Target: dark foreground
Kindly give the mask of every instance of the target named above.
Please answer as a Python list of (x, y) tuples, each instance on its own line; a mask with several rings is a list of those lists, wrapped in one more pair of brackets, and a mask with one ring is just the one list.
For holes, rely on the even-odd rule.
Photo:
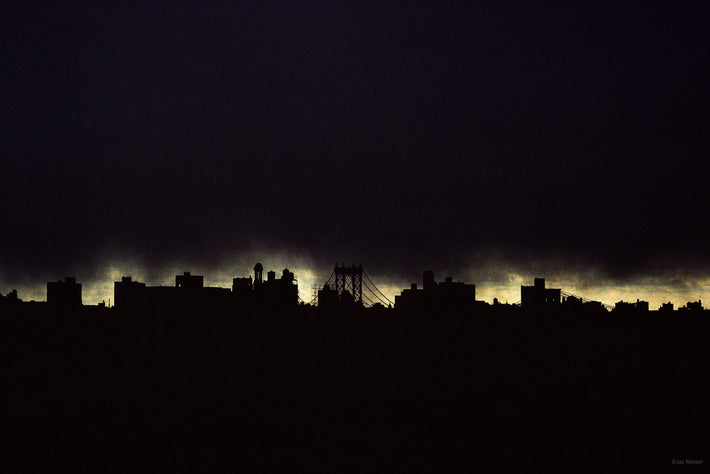
[(705, 467), (673, 465), (675, 459), (703, 460), (707, 446), (708, 365), (708, 318), (702, 314), (566, 315), (508, 313), (419, 315), (382, 312), (334, 315), (304, 310), (253, 317), (186, 310), (162, 314), (123, 314), (107, 309), (77, 312), (21, 311), (0, 315), (9, 369), (4, 382), (6, 397), (2, 444), (7, 450), (3, 471), (30, 472), (223, 471), (546, 472), (553, 469), (571, 472), (672, 472)]

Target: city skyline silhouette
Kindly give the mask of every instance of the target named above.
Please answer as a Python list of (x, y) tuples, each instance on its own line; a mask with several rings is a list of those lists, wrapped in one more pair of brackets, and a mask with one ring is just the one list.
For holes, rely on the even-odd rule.
[(3, 168), (3, 214), (7, 223), (1, 237), (0, 291), (40, 292), (44, 281), (75, 274), (89, 287), (125, 273), (158, 283), (187, 268), (210, 276), (238, 271), (254, 260), (287, 265), (322, 278), (334, 259), (365, 262), (401, 289), (425, 267), (493, 286), (517, 286), (538, 275), (568, 283), (574, 278), (589, 286), (668, 286), (672, 292), (709, 285), (708, 222), (697, 207), (706, 200), (708, 106), (705, 7), (696, 3), (682, 8), (613, 6), (594, 8), (486, 3), (477, 7), (416, 2), (406, 8), (355, 2), (330, 8), (287, 6), (139, 6), (123, 8), (102, 1), (89, 8), (38, 7), (11, 1), (2, 5), (7, 22), (2, 39), (8, 60), (2, 88), (6, 135)]
[(710, 3), (530, 2), (369, 1), (179, 2), (36, 2), (0, 1), (1, 119), (0, 162), (0, 322), (9, 360), (3, 445), (18, 457), (10, 472), (220, 472), (479, 472), (618, 472), (693, 469), (703, 462), (709, 389), (707, 300), (710, 292), (709, 202), (710, 150)]
[[(597, 301), (610, 309), (617, 303), (633, 301), (634, 299), (644, 301), (653, 309), (660, 308), (669, 303), (673, 304), (676, 308), (685, 307), (687, 303), (701, 301), (704, 294), (699, 290), (694, 290), (692, 298), (686, 298), (687, 294), (675, 294), (668, 292), (661, 294), (646, 291), (641, 294), (628, 291), (622, 294), (618, 289), (610, 291), (607, 295), (616, 295), (617, 298), (610, 299), (596, 298), (594, 294), (587, 293), (583, 295), (575, 294), (577, 288), (571, 288), (560, 281), (564, 287), (565, 294), (589, 301)], [(333, 285), (332, 276), (328, 279), (320, 280), (316, 278), (306, 279), (304, 285), (296, 285), (296, 296), (301, 303), (312, 303), (313, 297), (313, 290), (322, 288), (325, 283)], [(501, 295), (497, 295), (487, 292), (488, 299), (477, 299), (483, 303), (510, 303), (519, 304), (523, 298), (520, 290), (521, 284), (513, 288), (516, 293), (505, 293)], [(82, 299), (82, 304), (94, 305), (99, 304), (111, 306), (111, 301), (115, 301), (115, 281), (110, 281), (112, 288), (111, 293), (103, 293), (103, 298), (96, 300), (96, 293), (90, 293), (89, 299)], [(398, 293), (408, 288), (404, 286), (391, 292), (393, 287), (388, 284), (384, 293), (376, 286), (374, 293), (380, 302), (386, 305), (393, 302)], [(51, 282), (45, 284), (44, 298), (31, 297), (38, 292), (30, 293), (30, 299), (15, 287), (11, 290), (23, 301), (47, 301), (50, 290), (49, 286), (55, 283)], [(208, 281), (212, 281), (211, 287), (229, 289), (230, 285), (220, 285), (214, 283), (214, 279), (207, 275)], [(161, 287), (172, 286), (172, 282), (162, 280), (156, 285)], [(134, 277), (121, 272), (121, 279)], [(653, 296), (652, 301), (643, 297), (649, 294)], [(256, 270), (248, 278), (256, 277)], [(143, 281), (142, 283), (155, 285), (155, 283)], [(227, 278), (233, 279), (238, 277), (235, 275)], [(75, 276), (65, 278), (77, 279)], [(296, 273), (296, 284), (299, 280)], [(478, 290), (480, 293), (480, 285), (477, 285)], [(187, 276), (191, 272), (184, 272)], [(453, 278), (446, 276), (447, 280)], [(521, 279), (521, 283), (526, 282)], [(477, 282), (472, 282), (475, 286)], [(667, 297), (669, 293), (672, 297)]]
[(701, 301), (651, 310), (647, 301), (619, 302), (612, 308), (577, 297), (538, 278), (520, 287), (520, 303), (485, 303), (476, 299), (476, 285), (425, 272), (389, 304), (361, 265), (336, 264), (329, 279), (317, 292), (316, 304), (298, 301), (297, 276), (285, 267), (279, 274), (256, 262), (251, 275), (234, 277), (231, 289), (208, 286), (204, 276), (182, 271), (170, 286), (150, 286), (127, 275), (114, 283), (115, 307), (82, 305), (81, 282), (73, 277), (47, 282), (47, 302), (22, 302), (14, 291), (0, 298), (0, 321), (8, 338), (9, 360), (6, 444), (14, 454), (4, 462), (13, 470), (51, 470), (77, 469), (121, 471), (164, 470), (364, 471), (393, 469), (420, 472), (483, 469), (490, 472), (531, 471), (553, 467), (619, 471), (661, 469), (674, 464), (703, 465), (704, 423), (698, 413), (705, 408), (710, 382), (704, 368), (710, 319)]

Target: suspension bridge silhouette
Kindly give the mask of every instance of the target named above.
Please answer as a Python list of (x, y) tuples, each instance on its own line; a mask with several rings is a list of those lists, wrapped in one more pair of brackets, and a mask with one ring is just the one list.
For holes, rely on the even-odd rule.
[(351, 298), (354, 304), (369, 308), (379, 304), (386, 307), (390, 307), (394, 306), (394, 302), (384, 294), (370, 278), (364, 270), (361, 264), (346, 266), (345, 264), (339, 265), (336, 263), (334, 270), (323, 285), (312, 285), (312, 295), (311, 299), (308, 303), (314, 306), (318, 306), (319, 296), (324, 291), (329, 292), (340, 301)]

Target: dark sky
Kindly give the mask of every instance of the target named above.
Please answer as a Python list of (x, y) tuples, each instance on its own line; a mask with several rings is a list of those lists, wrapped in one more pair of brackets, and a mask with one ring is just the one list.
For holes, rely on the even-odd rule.
[(265, 252), (305, 256), (321, 269), (338, 260), (361, 262), (383, 274), (417, 276), (426, 268), (462, 269), (474, 265), (583, 270), (590, 266), (608, 278), (629, 279), (664, 273), (710, 276), (708, 206), (710, 86), (710, 3), (673, 1), (665, 7), (593, 2), (400, 2), (167, 2), (21, 2), (0, 5), (2, 125), (0, 272), (6, 282), (55, 279), (67, 274), (91, 274), (109, 258), (137, 258), (158, 269), (185, 258), (216, 266), (227, 254)]

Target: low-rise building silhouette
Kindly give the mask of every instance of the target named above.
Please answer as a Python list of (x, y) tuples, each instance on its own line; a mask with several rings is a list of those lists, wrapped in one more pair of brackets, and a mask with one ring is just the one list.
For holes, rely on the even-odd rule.
[(561, 305), (564, 311), (569, 312), (579, 312), (592, 313), (607, 312), (607, 310), (601, 302), (597, 301), (589, 301), (577, 296), (569, 295), (565, 298), (563, 298)]
[(287, 269), (283, 270), (281, 278), (276, 279), (275, 272), (269, 271), (267, 281), (262, 280), (263, 267), (259, 263), (255, 267), (255, 278), (253, 282), (251, 277), (237, 277), (233, 279), (232, 288), (208, 287), (204, 286), (204, 277), (186, 272), (175, 277), (175, 286), (161, 286), (151, 287), (143, 283), (135, 281), (129, 276), (123, 277), (121, 281), (114, 283), (114, 304), (117, 309), (173, 309), (177, 310), (192, 309), (228, 310), (239, 309), (245, 310), (290, 308), (298, 305), (298, 286), (294, 274)]
[(638, 299), (635, 303), (631, 302), (624, 302), (623, 300), (616, 303), (613, 311), (617, 313), (647, 313), (649, 310), (649, 303), (646, 301), (642, 301)]
[(267, 281), (261, 281), (259, 279), (255, 281), (254, 289), (255, 297), (260, 306), (264, 308), (283, 308), (297, 306), (298, 302), (298, 287), (295, 275), (286, 268), (284, 268), (281, 277), (277, 279), (274, 271), (267, 272)]
[(701, 312), (704, 311), (701, 300), (696, 301), (698, 302), (687, 302), (685, 306), (680, 308), (679, 307), (679, 311)]
[(408, 311), (424, 309), (440, 308), (451, 309), (473, 309), (476, 305), (474, 284), (467, 284), (459, 281), (454, 282), (452, 277), (446, 277), (444, 282), (435, 282), (433, 272), (428, 270), (423, 273), (423, 289), (418, 289), (417, 284), (413, 282), (409, 289), (402, 290), (401, 294), (395, 296), (395, 309)]
[(204, 288), (204, 277), (196, 275), (191, 275), (191, 272), (187, 271), (180, 275), (176, 275), (176, 287), (191, 290), (198, 290)]
[(12, 304), (21, 303), (22, 301), (18, 296), (17, 290), (13, 289), (12, 291), (8, 292), (6, 296), (3, 296), (0, 292), (0, 304)]
[(326, 282), (322, 289), (318, 290), (317, 296), (318, 302), (318, 306), (319, 310), (326, 311), (330, 311), (334, 310), (339, 307), (340, 303), (340, 299), (335, 289), (330, 287), (330, 285)]
[(232, 290), (233, 301), (239, 306), (247, 306), (256, 310), (266, 310), (290, 308), (298, 305), (298, 284), (294, 274), (286, 268), (283, 269), (281, 277), (277, 279), (274, 271), (267, 272), (267, 279), (263, 281), (263, 266), (260, 262), (254, 266), (254, 277), (253, 282), (251, 277), (237, 277), (233, 279)]
[(232, 289), (232, 293), (235, 300), (238, 304), (246, 305), (250, 303), (253, 297), (253, 290), (254, 288), (251, 275), (248, 277), (239, 277), (233, 278)]
[(229, 306), (231, 292), (228, 288), (204, 287), (204, 276), (193, 275), (189, 272), (185, 272), (181, 275), (176, 275), (175, 286), (160, 286), (150, 287), (144, 283), (132, 280), (131, 276), (122, 277), (121, 282), (114, 282), (114, 304), (117, 309), (154, 309), (158, 308), (171, 309), (183, 309), (201, 307), (215, 308)]
[(545, 288), (545, 278), (534, 278), (534, 286), (521, 286), (521, 304), (522, 308), (535, 310), (553, 306), (557, 306), (561, 304), (561, 289)]
[(120, 282), (114, 282), (114, 306), (119, 309), (138, 309), (144, 307), (147, 303), (147, 299), (146, 284), (132, 280), (132, 276), (124, 276)]
[(63, 281), (59, 280), (55, 282), (47, 282), (47, 303), (53, 306), (59, 306), (69, 308), (74, 308), (82, 306), (82, 285), (76, 282), (76, 277), (66, 277)]

